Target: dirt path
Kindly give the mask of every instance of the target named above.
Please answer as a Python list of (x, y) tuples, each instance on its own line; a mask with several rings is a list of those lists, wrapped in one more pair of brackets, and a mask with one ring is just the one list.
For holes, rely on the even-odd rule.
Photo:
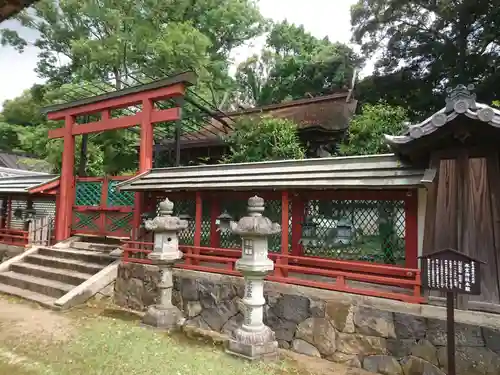
[(4, 296), (0, 296), (0, 340), (5, 342), (10, 338), (28, 338), (33, 336), (42, 341), (49, 342), (58, 342), (66, 340), (71, 337), (72, 328), (71, 319), (52, 311), (43, 309), (37, 306), (32, 305), (10, 298)]
[(219, 348), (201, 343), (197, 343), (184, 337), (176, 337), (140, 327), (134, 314), (125, 321), (123, 314), (109, 314), (109, 309), (100, 307), (85, 307), (78, 311), (67, 313), (50, 311), (28, 303), (0, 295), (0, 374), (7, 373), (11, 375), (121, 375), (125, 373), (132, 375), (168, 375), (172, 374), (191, 375), (201, 375), (215, 373), (222, 375), (233, 375), (237, 373), (252, 375), (368, 375), (372, 374), (360, 369), (348, 368), (328, 361), (287, 352), (286, 359), (278, 363), (267, 364), (246, 362), (227, 355)]

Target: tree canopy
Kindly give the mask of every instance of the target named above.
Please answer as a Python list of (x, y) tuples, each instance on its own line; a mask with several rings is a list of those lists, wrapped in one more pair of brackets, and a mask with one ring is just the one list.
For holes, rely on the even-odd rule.
[(495, 1), (487, 0), (474, 0), (440, 1), (420, 0), (411, 2), (399, 0), (359, 0), (352, 10), (353, 40), (361, 46), (366, 58), (378, 56), (375, 75), (360, 84), (358, 93), (372, 103), (382, 99), (391, 104), (408, 106), (413, 117), (422, 117), (440, 108), (446, 86), (475, 83), (478, 96), (487, 103), (499, 97), (500, 79), (498, 60), (500, 53), (500, 9)]
[(400, 133), (405, 127), (408, 121), (407, 111), (401, 107), (390, 106), (386, 103), (373, 104), (365, 104), (362, 108), (362, 112), (354, 117), (350, 124), (347, 136), (344, 142), (340, 145), (339, 150), (341, 155), (364, 155), (386, 153), (390, 151), (384, 140), (383, 134), (395, 135)]
[[(266, 23), (253, 0), (199, 0), (195, 2), (188, 0), (123, 0), (61, 0), (56, 3), (52, 0), (41, 0), (34, 7), (34, 15), (24, 12), (19, 17), (23, 25), (38, 32), (39, 37), (32, 43), (41, 50), (36, 70), (41, 77), (68, 83), (78, 79), (92, 80), (97, 79), (112, 79), (117, 87), (131, 80), (130, 73), (138, 71), (155, 77), (162, 76), (167, 72), (190, 70), (196, 71), (202, 82), (209, 82), (216, 88), (228, 80), (227, 71), (229, 66), (228, 57), (232, 49), (261, 33)], [(29, 43), (12, 30), (3, 30), (3, 43), (11, 44), (21, 51)]]
[(327, 38), (319, 39), (304, 30), (303, 26), (297, 26), (284, 21), (274, 25), (267, 37), (266, 45), (260, 54), (252, 56), (237, 67), (236, 80), (238, 85), (241, 103), (249, 105), (263, 105), (277, 103), (287, 100), (302, 98), (307, 95), (314, 96), (328, 94), (340, 89), (350, 86), (355, 69), (361, 62), (351, 48), (343, 44), (330, 42)]
[(289, 159), (301, 159), (305, 157), (305, 149), (301, 144), (297, 132), (297, 125), (293, 122), (289, 120), (267, 117), (258, 118), (252, 117), (245, 117), (235, 122), (234, 131), (226, 138), (231, 150), (224, 161), (229, 163), (250, 162)]

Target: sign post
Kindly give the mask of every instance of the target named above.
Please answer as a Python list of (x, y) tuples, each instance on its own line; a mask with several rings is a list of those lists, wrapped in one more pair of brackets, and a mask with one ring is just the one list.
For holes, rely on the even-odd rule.
[(435, 290), (446, 292), (447, 316), (447, 344), (448, 366), (448, 375), (456, 375), (455, 348), (455, 325), (454, 318), (455, 298), (456, 294), (460, 294), (477, 295), (481, 294), (481, 280), (480, 265), (484, 263), (452, 249), (444, 249), (420, 257), (421, 261), (421, 271), (423, 287), (430, 290)]

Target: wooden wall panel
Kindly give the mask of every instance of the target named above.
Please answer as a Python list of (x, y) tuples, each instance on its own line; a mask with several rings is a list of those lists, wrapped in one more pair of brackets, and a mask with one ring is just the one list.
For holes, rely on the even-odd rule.
[(435, 221), (436, 226), (435, 228), (434, 251), (449, 247), (457, 250), (458, 244), (457, 222), (458, 188), (458, 183), (457, 179), (458, 171), (456, 159), (447, 159), (440, 162), (437, 192), (437, 197), (435, 213), (436, 216)]
[(500, 154), (496, 152), (487, 158), (488, 178), (490, 195), (491, 199), (493, 219), (492, 223), (493, 227), (494, 244), (496, 259), (497, 283), (500, 291)]
[(496, 263), (496, 255), (494, 237), (493, 215), (491, 203), (492, 203), (489, 186), (487, 164), (486, 158), (473, 158), (466, 161), (467, 172), (463, 181), (464, 185), (464, 193), (462, 217), (464, 228), (459, 245), (458, 250), (472, 257), (487, 262), (482, 267), (482, 275), (481, 284), (482, 294), (479, 296), (470, 296), (469, 300), (481, 301), (496, 304), (500, 303), (500, 296), (498, 286), (498, 275)]

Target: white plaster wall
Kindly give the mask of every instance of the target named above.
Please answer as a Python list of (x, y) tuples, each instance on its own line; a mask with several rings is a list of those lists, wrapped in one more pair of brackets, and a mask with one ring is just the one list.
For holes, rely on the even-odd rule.
[(423, 249), (424, 230), (425, 224), (426, 207), (427, 195), (427, 190), (424, 188), (419, 188), (418, 191), (418, 218), (417, 222), (418, 224), (418, 255), (421, 256)]

